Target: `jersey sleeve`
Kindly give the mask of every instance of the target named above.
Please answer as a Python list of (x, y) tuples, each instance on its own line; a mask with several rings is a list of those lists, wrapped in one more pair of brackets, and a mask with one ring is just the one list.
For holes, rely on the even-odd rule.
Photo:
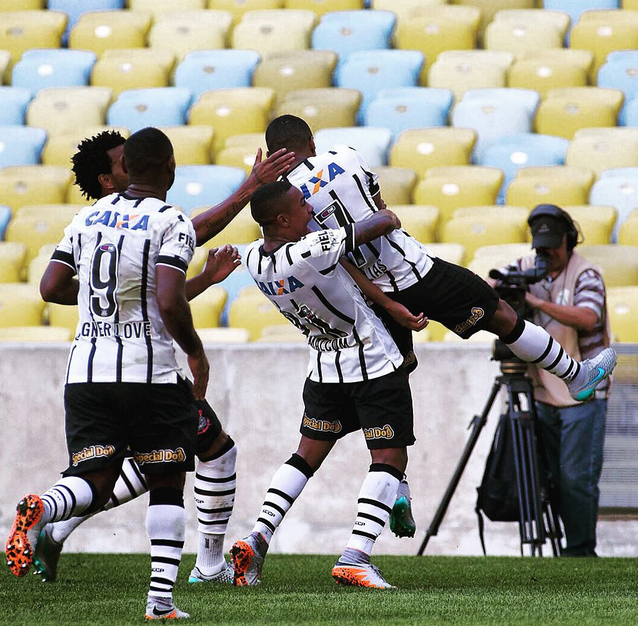
[(311, 265), (323, 275), (331, 275), (337, 266), (341, 257), (346, 254), (353, 251), (355, 246), (355, 233), (353, 224), (349, 224), (339, 229), (331, 229), (314, 232), (307, 235), (299, 242), (299, 251), (301, 258)]
[(61, 263), (69, 267), (77, 274), (77, 269), (75, 259), (73, 252), (73, 243), (74, 233), (73, 222), (65, 228), (63, 238), (57, 246), (52, 255), (50, 260), (52, 261)]
[(363, 177), (372, 197), (381, 191), (378, 183), (378, 176), (376, 173), (372, 172), (363, 158), (356, 150), (352, 149), (358, 166), (363, 173), (364, 177)]
[(196, 238), (194, 228), (191, 221), (182, 215), (177, 213), (164, 232), (158, 253), (156, 264), (158, 266), (162, 265), (172, 267), (186, 273), (189, 264), (194, 254)]

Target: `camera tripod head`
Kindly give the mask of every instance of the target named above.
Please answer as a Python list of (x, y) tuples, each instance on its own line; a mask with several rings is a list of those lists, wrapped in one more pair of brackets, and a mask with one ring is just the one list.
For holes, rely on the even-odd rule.
[(492, 360), (500, 362), (500, 370), (504, 377), (520, 377), (526, 375), (528, 364), (515, 356), (505, 343), (498, 339), (493, 342), (492, 355)]

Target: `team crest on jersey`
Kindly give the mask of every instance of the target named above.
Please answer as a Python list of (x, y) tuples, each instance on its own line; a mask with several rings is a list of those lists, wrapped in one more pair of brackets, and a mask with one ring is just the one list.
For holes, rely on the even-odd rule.
[(293, 293), (298, 289), (304, 286), (304, 284), (293, 276), (290, 276), (279, 281), (257, 282), (257, 285), (262, 292), (267, 295), (278, 296), (287, 295)]
[(316, 175), (311, 177), (308, 182), (303, 184), (300, 188), (306, 199), (310, 198), (335, 179), (339, 175), (345, 173), (344, 169), (336, 163), (332, 162), (325, 168), (318, 171)]

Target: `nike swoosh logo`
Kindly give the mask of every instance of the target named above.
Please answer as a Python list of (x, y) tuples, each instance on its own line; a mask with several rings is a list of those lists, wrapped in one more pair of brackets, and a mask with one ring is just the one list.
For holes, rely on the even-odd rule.
[(606, 373), (604, 369), (600, 367), (598, 367), (597, 366), (598, 372), (597, 376), (590, 381), (586, 386), (586, 387), (590, 387), (601, 380), (606, 376)]
[(174, 611), (174, 609), (170, 608), (166, 610), (159, 610), (154, 605), (152, 612), (153, 615), (159, 617), (165, 616)]

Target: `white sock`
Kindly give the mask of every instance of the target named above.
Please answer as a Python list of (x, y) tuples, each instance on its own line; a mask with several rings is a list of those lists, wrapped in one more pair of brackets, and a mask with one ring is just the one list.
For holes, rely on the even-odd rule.
[(269, 543), (275, 531), (307, 483), (313, 473), (311, 468), (301, 456), (293, 454), (291, 458), (278, 469), (272, 479), (269, 487), (258, 518), (253, 531), (261, 534), (267, 543)]
[(517, 340), (507, 345), (516, 356), (526, 362), (533, 363), (565, 380), (570, 381), (578, 375), (581, 369), (580, 364), (567, 354), (560, 344), (554, 339), (543, 328), (525, 320), (523, 332)]
[(61, 479), (40, 496), (44, 506), (44, 511), (40, 521), (42, 526), (47, 523), (71, 518), (80, 514), (91, 506), (95, 498), (94, 489), (90, 483), (83, 478), (76, 476), (68, 476)]
[(400, 482), (397, 491), (396, 500), (403, 496), (407, 498), (409, 502), (411, 499), (411, 494), (409, 485), (406, 478), (403, 478)]
[(147, 533), (151, 543), (151, 580), (148, 595), (157, 598), (164, 598), (168, 601), (172, 601), (172, 592), (177, 576), (182, 554), (185, 536), (185, 511), (183, 506), (172, 504), (149, 504), (146, 521)]
[(402, 473), (389, 465), (377, 463), (373, 463), (362, 485), (358, 498), (357, 516), (352, 533), (347, 544), (346, 549), (358, 550), (370, 556), (377, 538), (381, 533), (389, 518), (397, 493)]
[(231, 516), (234, 504), (236, 488), (236, 478), (235, 467), (238, 448), (234, 445), (220, 457), (207, 461), (198, 461), (196, 470), (194, 486), (194, 496), (198, 513), (198, 528), (199, 536), (196, 566), (204, 575), (212, 575), (219, 572), (225, 565), (223, 546), (228, 523)]

